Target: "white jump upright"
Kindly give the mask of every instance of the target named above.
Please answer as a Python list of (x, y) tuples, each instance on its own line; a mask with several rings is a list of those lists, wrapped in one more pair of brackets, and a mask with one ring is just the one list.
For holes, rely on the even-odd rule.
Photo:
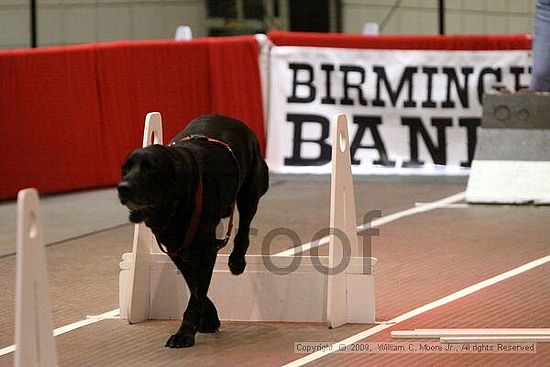
[[(131, 260), (134, 265), (131, 269), (129, 289), (129, 292), (121, 293), (121, 297), (127, 297), (125, 301), (120, 303), (127, 305), (127, 310), (121, 310), (121, 314), (126, 314), (129, 323), (136, 323), (149, 319), (150, 291), (150, 254), (158, 251), (158, 247), (155, 244), (155, 239), (151, 231), (143, 222), (135, 225), (134, 233), (133, 248), (131, 256)], [(146, 147), (152, 144), (163, 144), (163, 139), (161, 114), (158, 112), (151, 112), (146, 115), (145, 122), (142, 147)]]
[[(375, 300), (373, 272), (377, 259), (370, 257), (366, 257), (359, 245), (356, 227), (356, 214), (353, 179), (351, 169), (351, 158), (347, 115), (339, 114), (334, 119), (332, 129), (332, 165), (331, 188), (330, 225), (332, 232), (329, 238), (329, 254), (328, 261), (330, 269), (334, 269), (328, 276), (327, 301), (327, 324), (332, 328), (348, 323), (373, 323), (375, 319)], [(339, 264), (349, 264), (341, 270)], [(346, 243), (342, 243), (341, 235)]]
[[(375, 318), (373, 268), (377, 259), (362, 256), (357, 243), (356, 220), (346, 115), (336, 117), (334, 129), (333, 176), (332, 184), (331, 215), (330, 225), (337, 237), (330, 239), (330, 256), (307, 256), (298, 254), (286, 255), (246, 255), (247, 268), (243, 274), (235, 276), (229, 271), (227, 254), (218, 254), (208, 295), (216, 305), (220, 320), (258, 321), (327, 322), (331, 328), (350, 322), (359, 323), (373, 323)], [(189, 292), (182, 276), (168, 257), (154, 246), (154, 238), (145, 228), (136, 229), (133, 254), (122, 254), (120, 281), (120, 316), (132, 323), (148, 319), (180, 319), (189, 296)], [(146, 129), (146, 135), (151, 133)]]
[[(349, 243), (343, 244), (337, 233), (330, 233), (329, 238), (329, 269), (335, 269), (344, 262), (348, 262), (350, 257), (356, 257), (359, 253), (356, 230), (356, 215), (353, 182), (351, 170), (351, 159), (349, 145), (349, 139), (346, 114), (340, 114), (335, 117), (332, 128), (332, 164), (331, 187), (330, 218), (330, 228), (344, 234), (346, 239)], [(328, 274), (327, 307), (327, 321), (330, 327), (337, 327), (346, 323), (347, 319), (347, 272), (342, 271)]]
[(57, 367), (57, 357), (53, 331), (48, 285), (48, 278), (39, 205), (38, 192), (34, 189), (26, 189), (18, 192), (17, 211), (17, 229), (16, 300), (15, 323), (15, 346), (14, 367)]

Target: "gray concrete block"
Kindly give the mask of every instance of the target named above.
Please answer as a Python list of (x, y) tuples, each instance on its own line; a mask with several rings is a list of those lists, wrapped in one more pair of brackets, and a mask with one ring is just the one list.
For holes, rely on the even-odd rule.
[(483, 107), (482, 128), (531, 129), (550, 129), (550, 94), (546, 95), (540, 94), (488, 94), (484, 96)]
[(550, 161), (550, 129), (521, 129), (503, 128), (499, 129), (489, 128), (481, 128), (479, 132), (474, 160), (492, 160), (515, 161)]

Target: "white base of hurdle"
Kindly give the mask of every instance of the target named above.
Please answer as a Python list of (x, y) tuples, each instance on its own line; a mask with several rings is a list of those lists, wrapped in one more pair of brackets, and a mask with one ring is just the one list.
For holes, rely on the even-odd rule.
[[(209, 291), (209, 296), (216, 306), (221, 320), (246, 321), (326, 322), (327, 318), (327, 276), (315, 268), (309, 256), (298, 257), (301, 262), (297, 269), (287, 274), (278, 275), (267, 269), (264, 263), (270, 262), (274, 267), (282, 269), (289, 266), (295, 256), (269, 256), (267, 259), (261, 255), (246, 255), (247, 266), (245, 272), (238, 276), (232, 275), (227, 265), (228, 255), (220, 254), (217, 259), (213, 276)], [(182, 276), (165, 254), (150, 254), (150, 274), (149, 319), (181, 319), (189, 297), (189, 292)], [(351, 323), (374, 323), (375, 307), (373, 269), (376, 260), (371, 258), (352, 258), (345, 274), (348, 292), (346, 301), (348, 305), (346, 322)], [(119, 279), (120, 291), (120, 318), (127, 318), (129, 288), (132, 265), (131, 253), (123, 254)], [(324, 267), (328, 266), (328, 257), (319, 256), (319, 263)]]

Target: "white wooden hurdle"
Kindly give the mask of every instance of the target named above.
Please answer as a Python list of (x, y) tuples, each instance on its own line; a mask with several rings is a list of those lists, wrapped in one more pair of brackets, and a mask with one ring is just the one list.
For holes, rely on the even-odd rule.
[[(333, 175), (331, 193), (331, 227), (344, 233), (351, 246), (350, 251), (344, 251), (339, 239), (333, 233), (330, 237), (329, 256), (316, 257), (293, 255), (284, 256), (246, 255), (247, 267), (244, 273), (238, 276), (232, 275), (228, 267), (228, 255), (222, 254), (218, 255), (209, 292), (209, 296), (217, 306), (219, 317), (223, 320), (316, 322), (328, 322), (329, 327), (336, 327), (348, 322), (359, 323), (373, 323), (375, 319), (375, 305), (373, 271), (376, 262), (375, 258), (357, 256), (361, 252), (358, 247), (357, 240), (348, 133), (346, 115), (338, 115), (333, 122)], [(184, 280), (168, 257), (157, 250), (154, 238), (146, 228), (139, 226), (135, 229), (133, 253), (123, 253), (120, 265), (120, 316), (133, 323), (148, 319), (181, 319), (189, 294)], [(160, 114), (147, 115), (145, 131), (145, 137), (150, 137), (153, 128), (160, 129), (156, 123), (151, 125), (151, 118), (160, 123)], [(335, 274), (319, 271), (319, 267), (332, 268), (344, 261), (350, 264), (343, 270)], [(297, 265), (293, 271), (283, 271), (293, 262)], [(144, 138), (144, 146), (151, 142)]]
[(477, 329), (473, 328), (459, 329), (425, 329), (403, 330), (396, 330), (391, 332), (392, 338), (401, 339), (439, 339), (441, 343), (471, 343), (494, 342), (550, 342), (550, 328), (483, 328)]
[(16, 293), (15, 326), (15, 346), (14, 367), (57, 367), (57, 357), (54, 339), (48, 285), (48, 278), (39, 205), (38, 192), (34, 189), (25, 189), (18, 192), (17, 209), (17, 228)]
[[(160, 252), (155, 244), (154, 236), (148, 227), (141, 223), (134, 226), (134, 236), (132, 253), (130, 253), (132, 264), (137, 264), (129, 269), (129, 274), (126, 274), (124, 286), (128, 291), (119, 293), (119, 302), (121, 309), (121, 315), (127, 318), (129, 323), (136, 323), (149, 319), (150, 293), (151, 289), (150, 284), (151, 260), (151, 255)], [(146, 115), (144, 129), (142, 148), (152, 144), (163, 144), (162, 123), (161, 114), (157, 112), (151, 112)]]

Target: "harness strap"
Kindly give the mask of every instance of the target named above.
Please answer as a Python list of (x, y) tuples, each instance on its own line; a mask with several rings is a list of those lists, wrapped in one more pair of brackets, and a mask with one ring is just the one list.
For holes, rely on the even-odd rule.
[(203, 188), (202, 177), (199, 176), (197, 187), (195, 194), (195, 205), (192, 217), (188, 227), (184, 241), (184, 244), (188, 244), (192, 241), (194, 237), (199, 224), (202, 211), (203, 199)]
[[(199, 224), (202, 211), (203, 201), (203, 188), (202, 177), (199, 170), (199, 177), (195, 194), (195, 205), (192, 217), (189, 224), (184, 241), (184, 245), (191, 243), (195, 236)], [(239, 163), (230, 145), (220, 140), (201, 135), (188, 135), (179, 140), (182, 141), (186, 141), (196, 139), (201, 139), (221, 145), (229, 151), (235, 162), (237, 167), (239, 180), (241, 175), (241, 171)], [(227, 231), (225, 237), (222, 239), (216, 239), (216, 248), (218, 251), (222, 248), (226, 246), (229, 241), (233, 227), (234, 211), (238, 190), (236, 190), (233, 202), (231, 206), (231, 212)], [(179, 253), (183, 247), (174, 253), (165, 250), (159, 241), (157, 239), (157, 243), (161, 251), (170, 256), (179, 256)], [(173, 142), (169, 145), (175, 145), (177, 142)]]

